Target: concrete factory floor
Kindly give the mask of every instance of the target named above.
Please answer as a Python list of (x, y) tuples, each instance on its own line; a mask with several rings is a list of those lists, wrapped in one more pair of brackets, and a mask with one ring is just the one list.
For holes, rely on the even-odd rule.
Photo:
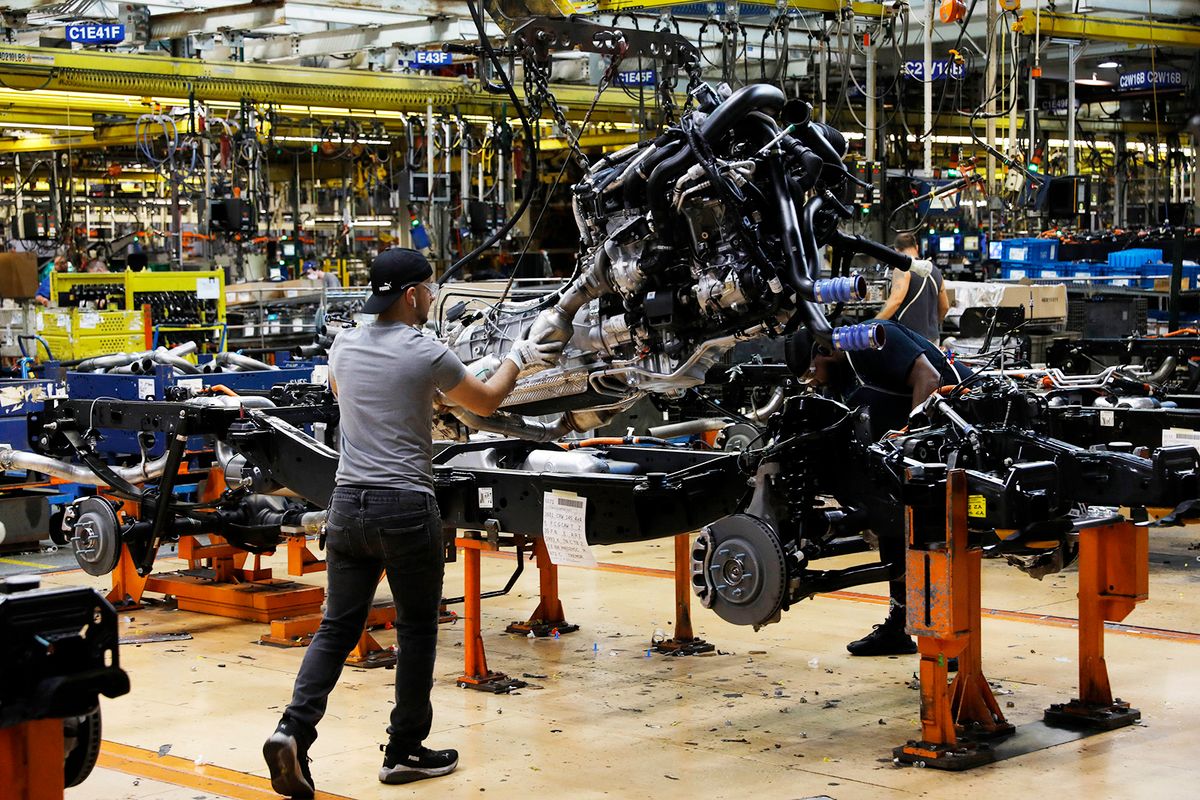
[[(462, 666), (462, 625), (442, 627), (431, 746), (458, 748), (462, 766), (451, 776), (406, 787), (386, 787), (375, 780), (392, 694), (392, 671), (346, 669), (312, 752), (312, 770), (322, 797), (371, 798), (440, 797), (645, 797), (889, 799), (952, 793), (1131, 799), (1192, 795), (1200, 742), (1196, 705), (1200, 664), (1200, 529), (1152, 532), (1151, 599), (1106, 638), (1113, 691), (1144, 712), (1141, 724), (958, 774), (892, 766), (891, 749), (918, 733), (918, 695), (913, 682), (916, 658), (853, 659), (843, 647), (884, 617), (882, 586), (805, 601), (761, 632), (730, 626), (696, 604), (697, 633), (718, 646), (719, 653), (686, 659), (645, 654), (656, 628), (670, 632), (672, 620), (671, 542), (593, 549), (601, 562), (634, 569), (561, 570), (562, 595), (568, 618), (582, 629), (557, 640), (516, 637), (500, 633), (507, 622), (524, 617), (536, 605), (537, 570), (527, 570), (511, 596), (484, 601), (484, 634), (490, 666), (537, 685), (516, 694), (493, 696), (454, 687)], [(286, 702), (303, 651), (257, 645), (265, 626), (157, 607), (122, 616), (122, 633), (189, 632), (192, 640), (123, 646), (120, 660), (132, 679), (132, 694), (103, 704), (105, 742), (99, 767), (84, 785), (67, 791), (67, 798), (186, 800), (272, 797), (259, 750)], [(1009, 719), (1019, 727), (1040, 720), (1043, 707), (1072, 697), (1077, 675), (1076, 631), (1061, 619), (1075, 616), (1075, 571), (1036, 581), (997, 561), (984, 561), (984, 668)], [(485, 589), (504, 584), (511, 562), (490, 556), (483, 561)], [(70, 572), (46, 576), (45, 584), (86, 584), (106, 589), (108, 581)], [(450, 565), (446, 593), (461, 589), (462, 565)], [(160, 570), (181, 563), (163, 558)]]

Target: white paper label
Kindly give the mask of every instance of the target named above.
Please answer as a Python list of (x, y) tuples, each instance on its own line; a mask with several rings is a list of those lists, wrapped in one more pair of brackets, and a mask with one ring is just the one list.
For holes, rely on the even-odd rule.
[(325, 364), (314, 366), (311, 379), (314, 384), (321, 385), (328, 385), (329, 379), (329, 366)]
[(543, 506), (543, 540), (552, 563), (559, 565), (567, 564), (593, 566), (597, 563), (587, 544), (586, 537), (586, 498), (567, 493), (545, 492)]
[(84, 312), (79, 314), (79, 329), (92, 329), (96, 328), (100, 325), (101, 319), (100, 314), (93, 312)]
[(65, 330), (70, 328), (70, 319), (69, 315), (64, 314), (56, 315), (56, 323), (59, 328)]
[(218, 278), (201, 278), (197, 280), (196, 287), (196, 297), (200, 300), (214, 300), (219, 298), (220, 288)]
[(304, 327), (304, 322), (303, 318), (299, 317), (292, 318), (292, 328), (293, 332), (301, 332)]
[(140, 399), (153, 399), (155, 395), (155, 380), (152, 378), (139, 378), (137, 381), (137, 394)]
[(494, 490), (490, 487), (480, 487), (478, 490), (478, 504), (480, 508), (485, 508), (490, 509), (494, 508)]
[(1200, 431), (1180, 428), (1168, 428), (1163, 431), (1162, 438), (1162, 446), (1183, 445), (1188, 445), (1200, 451)]
[(1012, 279), (1018, 279), (1026, 277), (1026, 272), (1022, 270), (1013, 269), (1009, 271), (1009, 277)]
[(179, 387), (198, 392), (204, 389), (203, 378), (181, 378), (176, 382)]
[(1100, 410), (1100, 425), (1106, 427), (1115, 427), (1115, 412), (1111, 410)]
[(1027, 256), (1027, 248), (1021, 247), (1014, 247), (1009, 249), (1009, 260), (1016, 261), (1025, 261)]
[(45, 322), (43, 315), (39, 314), (36, 319), (36, 329), (40, 332), (44, 330)]

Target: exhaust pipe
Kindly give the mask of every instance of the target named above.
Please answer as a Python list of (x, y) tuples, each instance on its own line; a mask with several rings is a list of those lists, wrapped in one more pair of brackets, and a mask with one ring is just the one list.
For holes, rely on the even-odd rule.
[(278, 370), (279, 367), (265, 363), (265, 362), (236, 353), (230, 352), (218, 353), (214, 358), (214, 363), (224, 366), (226, 365), (249, 371)]
[[(0, 470), (25, 470), (46, 474), (75, 483), (97, 486), (109, 486), (107, 482), (96, 474), (87, 466), (74, 464), (34, 453), (4, 448), (0, 450)], [(167, 460), (167, 454), (131, 467), (111, 467), (113, 472), (131, 484), (142, 483), (162, 476)]]

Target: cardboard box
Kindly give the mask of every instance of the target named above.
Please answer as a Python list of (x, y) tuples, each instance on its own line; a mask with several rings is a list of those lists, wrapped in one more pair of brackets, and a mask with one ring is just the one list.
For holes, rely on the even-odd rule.
[(21, 299), (34, 298), (38, 285), (38, 259), (35, 253), (0, 253), (0, 298)]
[(982, 283), (946, 281), (945, 284), (952, 312), (960, 307), (978, 306), (1025, 307), (1026, 319), (1065, 319), (1067, 314), (1067, 295), (1065, 284), (1044, 285), (1017, 283)]

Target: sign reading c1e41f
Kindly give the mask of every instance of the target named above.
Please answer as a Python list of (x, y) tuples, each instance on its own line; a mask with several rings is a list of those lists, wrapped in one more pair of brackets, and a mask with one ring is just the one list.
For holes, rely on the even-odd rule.
[(118, 44), (125, 40), (125, 24), (77, 24), (66, 26), (65, 30), (67, 42), (83, 44)]
[(1156, 89), (1160, 90), (1177, 89), (1184, 87), (1184, 78), (1182, 70), (1170, 69), (1160, 69), (1158, 70), (1145, 70), (1123, 73), (1119, 76), (1119, 90), (1124, 91)]

